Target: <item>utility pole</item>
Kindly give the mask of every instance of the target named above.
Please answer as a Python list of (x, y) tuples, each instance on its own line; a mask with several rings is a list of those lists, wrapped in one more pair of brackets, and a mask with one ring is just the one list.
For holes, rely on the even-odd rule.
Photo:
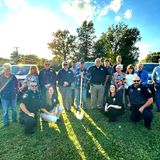
[(18, 53), (18, 48), (20, 47), (12, 47), (15, 48), (15, 52)]

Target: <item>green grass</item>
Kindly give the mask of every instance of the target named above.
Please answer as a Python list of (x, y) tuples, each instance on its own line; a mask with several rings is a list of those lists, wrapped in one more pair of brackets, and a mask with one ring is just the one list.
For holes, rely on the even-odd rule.
[(81, 121), (76, 119), (73, 113), (63, 113), (63, 115), (60, 122), (55, 125), (50, 124), (50, 126), (46, 123), (42, 123), (42, 126), (38, 125), (36, 132), (32, 135), (28, 136), (23, 133), (23, 128), (20, 124), (10, 123), (9, 128), (3, 128), (2, 117), (2, 111), (0, 108), (0, 160), (71, 160), (79, 160), (83, 159), (92, 160), (101, 160), (105, 159), (118, 160), (158, 160), (160, 156), (160, 113), (155, 112), (155, 108), (153, 111), (154, 115), (152, 126), (152, 130), (145, 129), (142, 121), (137, 124), (133, 124), (129, 119), (129, 111), (119, 118), (118, 122), (113, 123), (109, 123), (107, 117), (102, 114), (99, 110), (88, 110), (87, 112), (88, 116)]

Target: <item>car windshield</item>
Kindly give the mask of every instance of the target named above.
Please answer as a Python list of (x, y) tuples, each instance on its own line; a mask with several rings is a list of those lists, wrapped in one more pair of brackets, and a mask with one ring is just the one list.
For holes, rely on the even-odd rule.
[(29, 72), (30, 66), (25, 66), (15, 65), (11, 67), (11, 70), (12, 74), (19, 75), (27, 75)]
[(152, 73), (153, 69), (157, 66), (159, 65), (157, 64), (143, 64), (143, 69), (147, 71), (148, 73)]
[[(92, 66), (96, 65), (95, 64), (95, 62), (85, 62), (85, 68), (88, 69)], [(80, 63), (78, 61), (77, 63), (77, 68), (81, 67), (80, 66)]]

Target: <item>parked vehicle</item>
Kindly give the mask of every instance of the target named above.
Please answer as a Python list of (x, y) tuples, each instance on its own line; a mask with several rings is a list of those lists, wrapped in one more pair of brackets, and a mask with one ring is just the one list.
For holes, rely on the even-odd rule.
[(153, 69), (159, 65), (158, 63), (143, 63), (143, 69), (147, 71), (149, 76), (148, 83), (148, 85), (152, 85), (153, 83), (151, 77), (153, 70)]
[(147, 86), (151, 91), (153, 95), (154, 99), (155, 97), (155, 91), (153, 82), (151, 77), (152, 75), (153, 69), (159, 65), (158, 63), (143, 63), (143, 69), (147, 71), (148, 73), (149, 78), (148, 79)]
[[(88, 69), (92, 66), (96, 65), (94, 64), (96, 63), (92, 61), (90, 62), (86, 61), (88, 62), (85, 62), (85, 68)], [(77, 62), (77, 67), (80, 67), (80, 62)]]

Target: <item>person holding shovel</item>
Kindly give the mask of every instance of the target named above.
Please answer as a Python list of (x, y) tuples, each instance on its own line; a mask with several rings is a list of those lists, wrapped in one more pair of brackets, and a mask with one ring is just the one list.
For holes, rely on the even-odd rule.
[(87, 94), (87, 81), (89, 80), (87, 76), (87, 72), (88, 73), (86, 68), (85, 67), (85, 63), (83, 59), (81, 59), (80, 62), (80, 66), (81, 67), (77, 68), (75, 76), (76, 78), (75, 84), (76, 86), (75, 93), (76, 107), (77, 111), (81, 106), (84, 110), (85, 109), (87, 108), (86, 104)]

